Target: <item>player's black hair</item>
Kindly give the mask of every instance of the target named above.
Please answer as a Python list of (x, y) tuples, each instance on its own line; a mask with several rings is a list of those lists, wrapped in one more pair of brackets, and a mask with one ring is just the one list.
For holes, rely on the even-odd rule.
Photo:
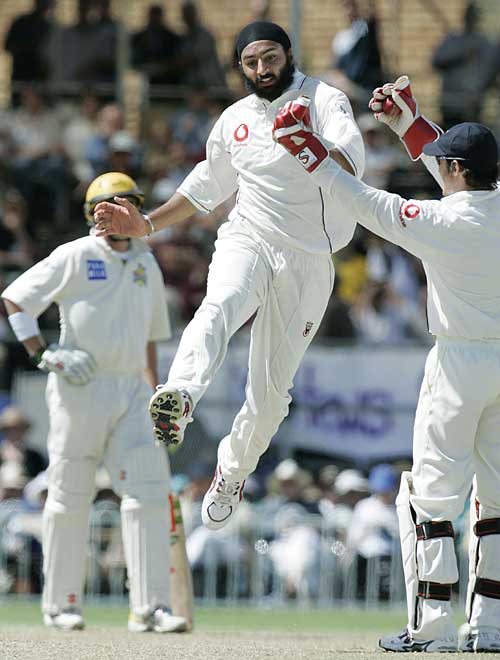
[[(469, 188), (475, 190), (493, 190), (498, 187), (499, 171), (498, 165), (495, 166), (486, 170), (472, 169), (467, 167), (466, 163), (460, 163), (464, 171), (464, 179)], [(452, 165), (452, 160), (446, 160), (447, 168), (450, 173)]]

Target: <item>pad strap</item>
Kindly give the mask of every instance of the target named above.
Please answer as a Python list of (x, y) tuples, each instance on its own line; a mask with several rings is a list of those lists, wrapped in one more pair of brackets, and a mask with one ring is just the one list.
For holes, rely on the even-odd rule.
[(474, 589), (474, 593), (482, 595), (491, 598), (496, 599), (500, 599), (500, 582), (498, 581), (482, 578), (476, 578), (475, 583)]
[(500, 518), (490, 518), (488, 519), (478, 520), (475, 524), (473, 528), (475, 535), (479, 537), (484, 536), (500, 534)]
[(436, 538), (449, 537), (454, 538), (454, 531), (452, 523), (449, 521), (428, 521), (416, 525), (417, 540), (426, 540)]
[(420, 598), (444, 601), (449, 601), (451, 598), (452, 584), (443, 584), (432, 582), (419, 581), (417, 594)]

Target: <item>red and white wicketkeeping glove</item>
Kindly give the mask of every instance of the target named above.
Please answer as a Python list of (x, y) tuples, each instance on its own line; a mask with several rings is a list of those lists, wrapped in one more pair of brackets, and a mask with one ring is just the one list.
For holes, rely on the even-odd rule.
[(310, 99), (305, 96), (300, 96), (295, 100), (287, 102), (275, 117), (273, 128), (273, 139), (285, 148), (291, 155), (295, 157), (310, 174), (329, 156), (329, 151), (318, 136), (311, 131), (311, 123), (309, 111)]
[(393, 83), (387, 83), (373, 91), (369, 106), (377, 120), (386, 124), (398, 135), (404, 144), (412, 160), (416, 160), (420, 157), (424, 145), (437, 139), (442, 133), (441, 129), (420, 114), (418, 104), (411, 90), (410, 79), (406, 76), (402, 76)]

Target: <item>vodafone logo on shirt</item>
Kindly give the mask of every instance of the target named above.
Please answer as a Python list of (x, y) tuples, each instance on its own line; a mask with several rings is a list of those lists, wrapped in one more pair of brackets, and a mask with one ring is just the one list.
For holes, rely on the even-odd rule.
[(249, 130), (247, 125), (245, 123), (241, 123), (234, 131), (233, 135), (236, 142), (240, 143), (245, 142), (248, 138), (249, 134)]
[(412, 220), (416, 218), (420, 214), (421, 208), (419, 205), (414, 202), (406, 202), (401, 205), (399, 214), (399, 218), (402, 225), (406, 228), (406, 220)]

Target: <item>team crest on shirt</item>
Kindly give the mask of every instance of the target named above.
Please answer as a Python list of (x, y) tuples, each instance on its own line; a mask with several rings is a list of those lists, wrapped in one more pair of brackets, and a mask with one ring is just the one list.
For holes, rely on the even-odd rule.
[(133, 272), (133, 282), (141, 286), (145, 286), (147, 283), (147, 275), (145, 267), (139, 263), (135, 270)]
[(419, 205), (414, 202), (407, 202), (402, 203), (399, 213), (399, 218), (401, 223), (403, 227), (406, 227), (406, 221), (415, 219), (420, 213), (421, 209)]
[(87, 271), (87, 280), (106, 280), (107, 278), (106, 270), (104, 261), (100, 260), (86, 259)]
[(307, 321), (305, 325), (305, 327), (303, 333), (302, 333), (304, 337), (307, 337), (310, 333), (313, 327), (313, 322), (309, 321)]

